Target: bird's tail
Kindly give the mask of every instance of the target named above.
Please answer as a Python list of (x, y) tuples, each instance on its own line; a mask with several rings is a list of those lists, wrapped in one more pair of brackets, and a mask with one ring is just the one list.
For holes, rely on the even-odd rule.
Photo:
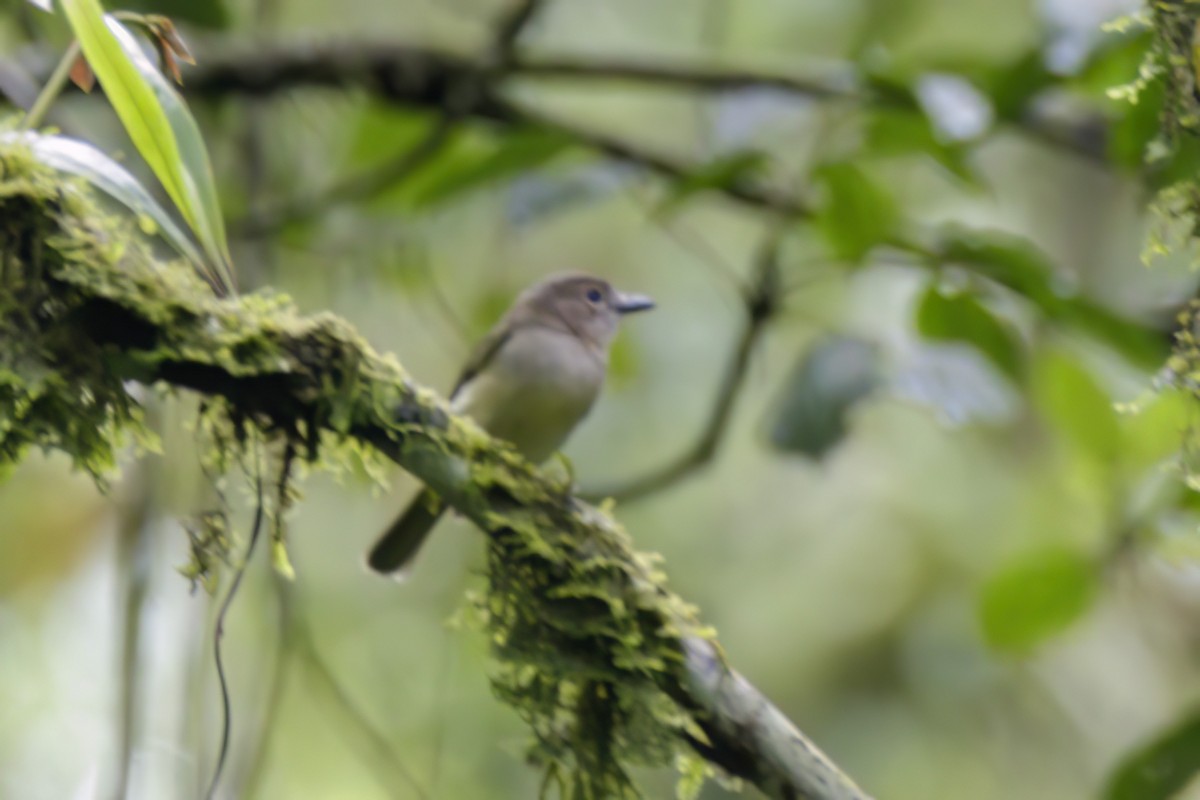
[(426, 487), (417, 495), (406, 509), (372, 547), (367, 556), (367, 565), (373, 571), (399, 579), (406, 577), (413, 558), (445, 510), (434, 492)]

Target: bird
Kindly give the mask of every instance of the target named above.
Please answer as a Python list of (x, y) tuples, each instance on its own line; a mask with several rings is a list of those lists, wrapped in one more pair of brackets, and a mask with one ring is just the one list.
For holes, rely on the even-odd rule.
[[(646, 295), (616, 291), (607, 280), (587, 274), (568, 273), (549, 276), (525, 290), (471, 353), (449, 397), (452, 411), (470, 417), (492, 436), (510, 442), (530, 463), (541, 464), (556, 452), (596, 402), (607, 372), (610, 348), (623, 316), (653, 308), (656, 304)], [(368, 569), (401, 580), (408, 576), (415, 555), (446, 509), (435, 493), (425, 486), (367, 553)]]

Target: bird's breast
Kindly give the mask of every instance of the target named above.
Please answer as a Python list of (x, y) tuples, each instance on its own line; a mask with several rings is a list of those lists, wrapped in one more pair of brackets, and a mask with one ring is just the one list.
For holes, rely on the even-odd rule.
[(576, 424), (588, 413), (601, 388), (606, 368), (603, 352), (587, 347), (581, 340), (567, 333), (543, 328), (518, 330), (500, 347), (483, 370), (460, 389), (454, 404), (457, 410), (470, 416), (490, 433), (513, 443), (531, 461), (542, 462), (559, 449)]

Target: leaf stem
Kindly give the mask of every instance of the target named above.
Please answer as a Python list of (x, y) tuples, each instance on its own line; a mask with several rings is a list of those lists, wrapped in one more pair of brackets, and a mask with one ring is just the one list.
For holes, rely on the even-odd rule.
[(62, 91), (68, 80), (72, 66), (80, 54), (80, 44), (76, 38), (68, 48), (30, 109), (23, 119), (20, 125), (20, 130), (30, 130), (39, 126), (42, 122), (50, 106)]

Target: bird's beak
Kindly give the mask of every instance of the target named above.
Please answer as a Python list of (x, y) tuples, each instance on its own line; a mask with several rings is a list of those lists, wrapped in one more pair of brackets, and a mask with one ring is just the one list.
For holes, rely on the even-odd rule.
[(630, 294), (617, 292), (615, 308), (619, 313), (624, 314), (632, 313), (651, 309), (655, 307), (654, 301), (647, 296), (638, 294)]

